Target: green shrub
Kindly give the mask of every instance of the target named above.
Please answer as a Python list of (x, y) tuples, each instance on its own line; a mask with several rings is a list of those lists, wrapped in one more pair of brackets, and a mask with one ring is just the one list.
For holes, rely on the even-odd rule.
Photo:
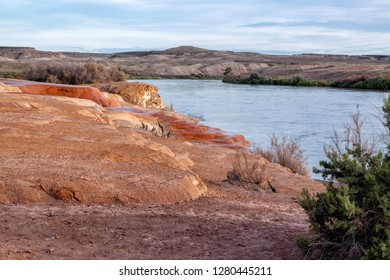
[(230, 67), (228, 67), (224, 69), (224, 71), (223, 76), (227, 76), (228, 75), (232, 72), (232, 68)]
[(161, 76), (151, 75), (144, 75), (137, 73), (131, 73), (125, 78), (128, 80), (158, 80), (162, 78)]
[(384, 141), (387, 145), (388, 150), (390, 150), (390, 113), (387, 112), (390, 112), (390, 98), (386, 98), (384, 104), (383, 109), (384, 115), (384, 119), (383, 124), (385, 128), (384, 139)]
[(234, 77), (225, 75), (222, 81), (226, 83), (244, 84), (261, 85), (274, 85), (297, 86), (315, 86), (328, 87), (349, 88), (379, 90), (387, 91), (390, 90), (390, 80), (379, 77), (371, 79), (367, 79), (363, 76), (350, 80), (341, 80), (333, 82), (326, 81), (322, 80), (320, 81), (306, 80), (299, 76), (295, 76), (291, 78), (281, 78), (275, 77), (273, 78), (261, 76), (256, 73), (252, 73), (249, 77)]
[(19, 78), (20, 74), (19, 74), (15, 72), (2, 72), (4, 73), (0, 73), (0, 77), (5, 78), (10, 78), (15, 79)]
[[(346, 126), (346, 134), (343, 139), (335, 133), (332, 144), (325, 148), (328, 160), (319, 162), (322, 169), (315, 170), (316, 173), (321, 173), (324, 178), (330, 180), (327, 190), (323, 193), (318, 194), (313, 197), (309, 195), (308, 191), (304, 189), (301, 206), (307, 211), (312, 228), (319, 236), (315, 239), (310, 241), (307, 246), (307, 257), (317, 259), (390, 259), (390, 146), (387, 147), (387, 153), (381, 151), (375, 152), (372, 141), (364, 140), (362, 133), (362, 124), (359, 112), (353, 116), (353, 124)], [(383, 108), (385, 119), (384, 123), (389, 133), (390, 107), (390, 97), (388, 97)]]
[(344, 80), (334, 82), (330, 84), (331, 87), (350, 88), (362, 89), (379, 90), (388, 91), (390, 88), (390, 80), (379, 77), (371, 79), (367, 79), (364, 77), (360, 77), (355, 79), (343, 81)]
[(256, 73), (252, 73), (249, 77), (237, 77), (225, 76), (222, 81), (226, 83), (246, 84), (259, 85), (270, 85), (293, 86), (328, 86), (328, 83), (325, 81), (314, 81), (306, 80), (299, 76), (295, 76), (291, 78), (283, 78), (275, 77), (273, 78), (261, 76)]

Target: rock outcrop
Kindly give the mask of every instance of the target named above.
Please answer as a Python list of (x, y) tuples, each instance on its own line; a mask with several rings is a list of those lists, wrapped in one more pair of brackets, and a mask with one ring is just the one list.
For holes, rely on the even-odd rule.
[(197, 198), (206, 191), (206, 187), (200, 178), (188, 170), (187, 166), (176, 159), (174, 153), (167, 147), (147, 139), (134, 131), (124, 131), (104, 121), (104, 109), (90, 100), (61, 97), (54, 97), (7, 93), (0, 93), (0, 129), (1, 133), (0, 144), (0, 203), (44, 203), (56, 200), (89, 204), (136, 203), (169, 203)]
[(106, 117), (109, 122), (122, 127), (128, 127), (140, 129), (151, 133), (156, 136), (168, 138), (176, 138), (185, 141), (219, 146), (227, 148), (238, 149), (248, 147), (249, 143), (242, 135), (229, 135), (217, 128), (214, 128), (199, 124), (197, 119), (181, 115), (174, 112), (148, 109), (133, 106), (133, 107), (112, 108), (111, 112), (107, 112)]
[[(197, 120), (192, 118), (177, 114), (168, 110), (159, 110), (167, 108), (158, 94), (157, 87), (151, 85), (140, 83), (115, 83), (98, 86), (102, 91), (95, 87), (61, 85), (0, 78), (0, 82), (15, 89), (19, 89), (20, 93), (53, 96), (63, 96), (90, 100), (104, 107), (120, 107), (115, 111), (106, 113), (105, 117), (108, 122), (118, 126), (136, 128), (145, 131), (151, 132), (153, 135), (163, 137), (174, 137), (183, 140), (208, 144), (222, 145), (231, 148), (240, 148), (248, 146), (249, 142), (247, 142), (243, 136), (237, 135), (228, 135), (217, 128), (213, 128), (199, 124)], [(122, 95), (126, 98), (127, 102), (122, 99)]]
[(101, 91), (119, 95), (128, 103), (142, 107), (161, 109), (167, 109), (166, 105), (163, 101), (158, 93), (158, 87), (149, 84), (141, 83), (116, 82), (114, 82), (116, 83), (110, 83), (95, 85)]
[[(188, 156), (177, 155), (169, 148), (144, 137), (141, 133), (150, 133), (155, 136), (177, 138), (183, 140), (236, 148), (247, 144), (243, 137), (228, 136), (219, 130), (198, 124), (197, 120), (168, 111), (138, 107), (125, 102), (119, 95), (109, 94), (92, 87), (68, 86), (9, 79), (1, 79), (0, 89), (1, 149), (0, 203), (41, 203), (59, 200), (89, 204), (132, 203), (169, 203), (197, 198), (207, 190), (200, 177), (188, 169), (193, 163)], [(135, 87), (141, 95), (143, 89), (157, 92), (154, 87), (137, 83)], [(114, 105), (127, 105), (113, 110), (103, 109)], [(122, 87), (128, 90), (131, 86), (123, 83)], [(157, 107), (164, 107), (162, 100)]]
[[(248, 155), (248, 163), (261, 163), (265, 185), (232, 183), (227, 178), (237, 155), (235, 149), (248, 144), (242, 136), (228, 136), (219, 130), (201, 125), (194, 119), (169, 111), (135, 106), (123, 101), (120, 96), (93, 90), (91, 95), (80, 94), (80, 88), (37, 84), (29, 88), (33, 94), (23, 93), (20, 88), (30, 82), (14, 80), (1, 80), (0, 89), (0, 212), (1, 228), (0, 259), (214, 259), (295, 259), (303, 257), (296, 243), (297, 236), (309, 237), (307, 216), (296, 202), (302, 187), (314, 192), (323, 190), (324, 186), (306, 177), (293, 173), (287, 169), (252, 154)], [(117, 101), (122, 107), (109, 107), (108, 99)], [(52, 93), (58, 96), (47, 96)]]
[[(197, 120), (171, 111), (140, 107), (124, 102), (120, 96), (102, 92), (96, 88), (37, 83), (32, 83), (27, 81), (0, 79), (0, 203), (49, 203), (57, 200), (90, 204), (171, 203), (195, 199), (206, 193), (207, 188), (203, 180), (210, 182), (223, 181), (231, 168), (234, 157), (234, 149), (245, 148), (248, 144), (244, 137), (227, 135), (220, 130), (199, 124)], [(322, 189), (315, 182), (273, 164), (267, 165), (268, 182), (281, 194), (297, 196), (302, 187), (312, 187), (313, 191)], [(110, 107), (112, 100), (123, 107)]]

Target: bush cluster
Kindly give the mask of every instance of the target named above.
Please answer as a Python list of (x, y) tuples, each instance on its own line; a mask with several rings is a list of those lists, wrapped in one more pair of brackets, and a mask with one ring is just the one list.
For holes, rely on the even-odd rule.
[(343, 81), (338, 81), (330, 84), (331, 87), (351, 88), (362, 89), (366, 89), (379, 90), (388, 91), (390, 88), (390, 80), (379, 77), (372, 79), (367, 79), (363, 77), (361, 77), (353, 80)]
[(128, 80), (158, 80), (163, 78), (161, 76), (151, 75), (145, 75), (134, 73), (129, 73), (127, 77)]
[(23, 72), (24, 79), (36, 81), (52, 83), (77, 85), (80, 84), (88, 84), (101, 83), (113, 81), (113, 82), (124, 81), (127, 79), (127, 75), (120, 69), (113, 67), (106, 67), (102, 65), (94, 63), (83, 64), (85, 65), (73, 64), (67, 64), (43, 66), (30, 67)]
[[(390, 144), (385, 151), (375, 152), (371, 141), (364, 140), (362, 134), (362, 123), (359, 118), (359, 111), (353, 118), (353, 123), (347, 127), (347, 133), (343, 139), (336, 134), (333, 138), (333, 143), (325, 149), (328, 160), (319, 162), (322, 169), (314, 171), (323, 175), (324, 179), (331, 180), (326, 191), (311, 197), (306, 189), (300, 205), (307, 211), (312, 228), (318, 235), (316, 239), (308, 241), (306, 245), (307, 257), (317, 259), (390, 259)], [(385, 117), (384, 126), (390, 135), (390, 97), (388, 97), (383, 108)]]
[(314, 81), (306, 80), (301, 77), (297, 76), (290, 78), (274, 78), (261, 76), (256, 73), (252, 73), (249, 77), (237, 77), (225, 76), (222, 82), (229, 83), (243, 84), (262, 85), (271, 85), (294, 86), (328, 86), (328, 83), (324, 81)]
[(252, 73), (249, 77), (238, 77), (226, 76), (223, 78), (223, 82), (228, 83), (242, 84), (263, 85), (275, 85), (298, 86), (316, 86), (327, 87), (350, 88), (362, 89), (379, 90), (388, 91), (390, 88), (390, 80), (379, 77), (371, 79), (367, 79), (363, 77), (351, 80), (343, 80), (334, 82), (306, 80), (301, 77), (297, 76), (290, 78), (274, 78), (261, 76), (256, 73)]
[(20, 74), (19, 74), (15, 72), (2, 72), (4, 73), (0, 73), (0, 77), (3, 78), (7, 78), (16, 79), (20, 77)]
[(191, 74), (190, 77), (191, 79), (196, 80), (215, 80), (219, 78), (212, 76), (206, 74), (200, 73), (196, 74)]

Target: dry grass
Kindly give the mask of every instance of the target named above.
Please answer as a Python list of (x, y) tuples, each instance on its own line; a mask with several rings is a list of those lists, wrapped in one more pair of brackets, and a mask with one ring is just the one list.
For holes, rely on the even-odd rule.
[(59, 64), (46, 66), (28, 67), (23, 73), (24, 79), (43, 82), (62, 84), (70, 84), (74, 85), (83, 84), (92, 84), (97, 83), (125, 81), (127, 77), (125, 73), (119, 69), (112, 67), (107, 67), (94, 63), (88, 63), (83, 65), (77, 64)]
[(357, 112), (351, 116), (352, 123), (348, 123), (344, 125), (344, 135), (341, 137), (338, 132), (334, 128), (331, 138), (332, 142), (329, 144), (324, 146), (324, 151), (326, 155), (331, 154), (337, 155), (338, 160), (342, 162), (344, 154), (348, 154), (348, 150), (353, 150), (357, 147), (360, 147), (361, 156), (374, 154), (376, 151), (376, 146), (379, 141), (375, 135), (370, 138), (364, 138), (363, 134), (363, 126), (364, 122), (360, 119), (362, 119), (362, 117), (358, 107)]
[(233, 183), (238, 182), (244, 186), (250, 184), (254, 184), (260, 186), (264, 185), (262, 184), (269, 181), (265, 171), (267, 163), (266, 162), (262, 162), (259, 158), (252, 154), (252, 155), (246, 150), (238, 150), (236, 154), (235, 159), (233, 163), (233, 168), (227, 175), (229, 182)]
[(265, 149), (258, 147), (254, 148), (254, 154), (260, 155), (266, 159), (271, 162), (276, 163), (288, 168), (294, 172), (305, 176), (309, 176), (309, 172), (308, 168), (306, 164), (306, 158), (304, 154), (297, 141), (288, 137), (284, 135), (280, 137), (272, 135), (270, 139), (271, 144), (271, 148)]
[(233, 164), (233, 168), (227, 175), (229, 182), (234, 183), (239, 182), (242, 186), (255, 185), (270, 189), (274, 192), (276, 192), (275, 188), (270, 183), (266, 170), (267, 163), (270, 162), (277, 163), (290, 169), (294, 172), (305, 176), (309, 176), (309, 171), (305, 163), (306, 159), (303, 154), (303, 150), (299, 146), (298, 142), (285, 136), (279, 137), (273, 135), (271, 138), (271, 147), (267, 150), (257, 147), (250, 151), (246, 150), (237, 150)]

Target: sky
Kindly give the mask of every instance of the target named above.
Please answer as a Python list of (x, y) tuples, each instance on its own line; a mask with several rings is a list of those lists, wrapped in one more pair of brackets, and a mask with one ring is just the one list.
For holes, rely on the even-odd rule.
[(390, 54), (390, 0), (239, 0), (180, 0), (30, 0), (0, 0), (0, 46), (25, 46), (34, 47), (40, 50), (70, 51), (160, 50), (185, 45), (217, 50), (250, 51), (273, 54), (316, 53), (347, 54)]

